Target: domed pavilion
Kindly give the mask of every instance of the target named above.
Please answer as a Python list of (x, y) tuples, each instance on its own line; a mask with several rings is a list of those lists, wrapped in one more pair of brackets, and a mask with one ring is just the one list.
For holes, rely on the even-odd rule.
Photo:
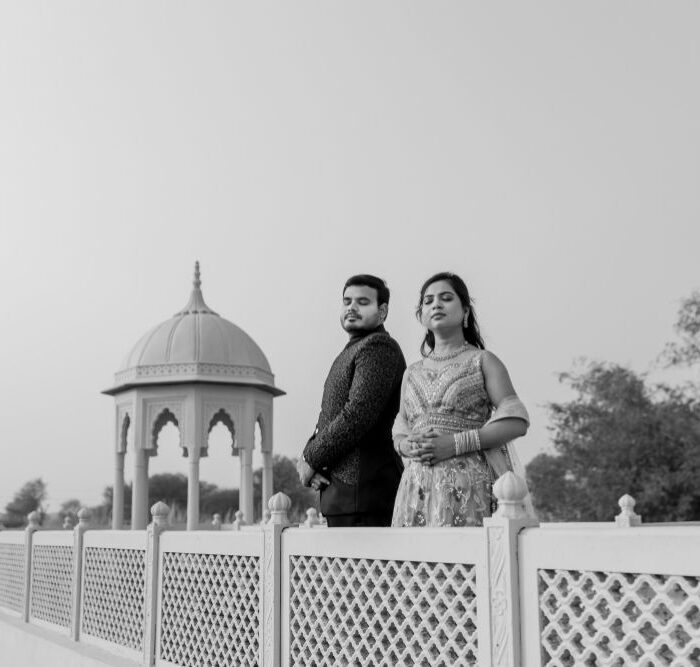
[(179, 430), (183, 455), (189, 458), (187, 518), (187, 530), (195, 530), (199, 522), (199, 459), (207, 454), (208, 437), (213, 427), (221, 422), (229, 431), (233, 442), (232, 454), (240, 456), (240, 507), (247, 521), (253, 521), (253, 494), (252, 457), (256, 422), (260, 427), (263, 468), (262, 483), (263, 509), (272, 493), (272, 447), (273, 397), (285, 394), (274, 384), (274, 376), (265, 355), (255, 341), (236, 325), (220, 316), (207, 305), (202, 294), (199, 266), (196, 262), (192, 294), (184, 308), (146, 333), (132, 348), (115, 377), (115, 385), (102, 393), (114, 396), (116, 413), (114, 490), (113, 495), (113, 529), (122, 528), (124, 504), (124, 459), (127, 447), (127, 432), (133, 427), (134, 468), (131, 529), (145, 529), (148, 519), (148, 463), (151, 456), (157, 455), (158, 434), (167, 423), (173, 423)]

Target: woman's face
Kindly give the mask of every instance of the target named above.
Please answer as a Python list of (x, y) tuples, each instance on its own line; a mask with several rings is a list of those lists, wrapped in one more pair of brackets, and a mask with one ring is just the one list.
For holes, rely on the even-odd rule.
[(464, 321), (465, 309), (450, 282), (442, 280), (430, 284), (426, 289), (421, 302), (421, 323), (431, 331), (446, 331), (453, 328), (461, 328)]

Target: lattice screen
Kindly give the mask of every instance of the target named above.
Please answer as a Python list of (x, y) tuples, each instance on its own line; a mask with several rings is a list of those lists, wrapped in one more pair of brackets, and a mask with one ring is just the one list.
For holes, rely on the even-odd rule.
[(588, 666), (615, 667), (624, 665), (661, 666), (700, 666), (700, 578), (676, 576), (557, 570), (539, 570), (540, 625), (543, 665), (574, 667), (582, 665)]
[(19, 612), (23, 612), (24, 596), (24, 561), (25, 547), (21, 544), (0, 544), (0, 606)]
[(30, 598), (30, 617), (67, 628), (71, 627), (72, 598), (73, 550), (72, 546), (59, 545), (41, 545), (33, 545), (32, 554), (31, 593)]
[(85, 558), (83, 566), (83, 589), (81, 627), (81, 632), (135, 650), (143, 650), (143, 645), (145, 610), (145, 551), (140, 549), (120, 549), (89, 547), (85, 549)]
[(159, 657), (176, 665), (187, 666), (253, 666), (259, 663), (259, 638), (260, 592), (259, 557), (217, 554), (167, 553), (163, 554)]
[(293, 556), (291, 560), (290, 623), (290, 662), (295, 665), (322, 666), (348, 665), (371, 666), (419, 665), (433, 667), (448, 665), (477, 665), (476, 573), (472, 565), (418, 562)]

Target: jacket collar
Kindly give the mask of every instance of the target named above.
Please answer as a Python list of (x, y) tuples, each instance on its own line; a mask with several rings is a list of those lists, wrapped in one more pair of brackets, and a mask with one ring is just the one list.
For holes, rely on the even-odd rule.
[(386, 331), (382, 323), (379, 326), (373, 329), (366, 329), (353, 331), (350, 335), (349, 341), (346, 346), (347, 347), (356, 343), (368, 336), (375, 333), (386, 332)]

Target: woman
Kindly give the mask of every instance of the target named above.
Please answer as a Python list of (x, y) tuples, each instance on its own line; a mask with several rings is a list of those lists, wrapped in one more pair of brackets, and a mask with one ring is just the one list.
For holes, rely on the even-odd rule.
[(405, 467), (397, 495), (392, 522), (393, 526), (480, 526), (495, 508), (492, 493), (493, 482), (514, 465), (505, 444), (526, 433), (529, 423), (527, 412), (515, 393), (506, 368), (494, 354), (485, 350), (467, 287), (460, 277), (451, 273), (439, 273), (428, 279), (422, 287), (416, 315), (427, 331), (420, 349), (423, 359), (409, 366), (404, 375), (401, 393), (401, 407), (393, 429), (394, 446), (404, 459)]

